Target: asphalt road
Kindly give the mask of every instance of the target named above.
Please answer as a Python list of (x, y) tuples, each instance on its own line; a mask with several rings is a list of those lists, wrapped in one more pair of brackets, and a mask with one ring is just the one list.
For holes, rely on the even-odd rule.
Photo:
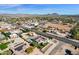
[(48, 37), (52, 38), (56, 38), (56, 39), (64, 42), (70, 44), (74, 46), (77, 46), (79, 49), (79, 41), (74, 39), (64, 38), (66, 37), (60, 37), (56, 35), (53, 34), (53, 35), (47, 33), (39, 32), (35, 30), (32, 30), (32, 31), (37, 33), (38, 34)]

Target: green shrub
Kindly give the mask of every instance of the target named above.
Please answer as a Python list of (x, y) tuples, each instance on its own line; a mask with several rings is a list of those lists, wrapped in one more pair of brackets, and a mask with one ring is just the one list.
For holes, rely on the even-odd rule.
[(1, 43), (0, 45), (0, 49), (3, 50), (7, 48), (9, 43), (9, 42), (5, 43)]

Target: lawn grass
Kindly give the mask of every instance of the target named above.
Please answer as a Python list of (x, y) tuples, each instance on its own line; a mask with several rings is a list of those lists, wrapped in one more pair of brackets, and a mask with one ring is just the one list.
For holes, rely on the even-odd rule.
[(6, 43), (1, 43), (0, 45), (0, 49), (3, 50), (7, 48), (8, 46), (8, 42)]

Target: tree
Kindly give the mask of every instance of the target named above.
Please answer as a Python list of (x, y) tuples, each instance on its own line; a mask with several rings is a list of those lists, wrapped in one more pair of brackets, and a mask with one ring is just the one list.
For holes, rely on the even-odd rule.
[(6, 33), (4, 32), (1, 33), (6, 37), (10, 37), (10, 34), (12, 33), (8, 32)]
[(75, 39), (79, 39), (79, 26), (78, 28), (79, 25), (77, 25), (77, 26), (73, 28), (70, 32), (72, 36), (71, 37)]
[(43, 32), (46, 33), (47, 31), (47, 29), (44, 29)]

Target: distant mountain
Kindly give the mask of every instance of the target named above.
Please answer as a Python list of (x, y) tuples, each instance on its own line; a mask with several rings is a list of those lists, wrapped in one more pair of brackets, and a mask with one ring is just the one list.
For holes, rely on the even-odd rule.
[(53, 13), (51, 14), (46, 14), (44, 15), (51, 16), (59, 16), (59, 14), (57, 13)]
[(58, 13), (52, 13), (52, 15), (56, 16), (60, 16), (59, 15)]
[(44, 15), (48, 16), (47, 15), (51, 16), (49, 15), (54, 16), (58, 16), (60, 14), (56, 13), (51, 13), (53, 14), (0, 14), (0, 16), (8, 16), (12, 17), (10, 16), (15, 17), (23, 17), (34, 16), (43, 16), (41, 15), (46, 16)]
[(15, 17), (24, 17), (33, 16), (30, 14), (0, 14), (0, 16), (4, 16)]
[(48, 16), (70, 16), (75, 17), (79, 17), (79, 15), (61, 15), (57, 13), (52, 13), (50, 14), (0, 14), (0, 16), (4, 16), (15, 17), (32, 17), (41, 16), (39, 17)]

